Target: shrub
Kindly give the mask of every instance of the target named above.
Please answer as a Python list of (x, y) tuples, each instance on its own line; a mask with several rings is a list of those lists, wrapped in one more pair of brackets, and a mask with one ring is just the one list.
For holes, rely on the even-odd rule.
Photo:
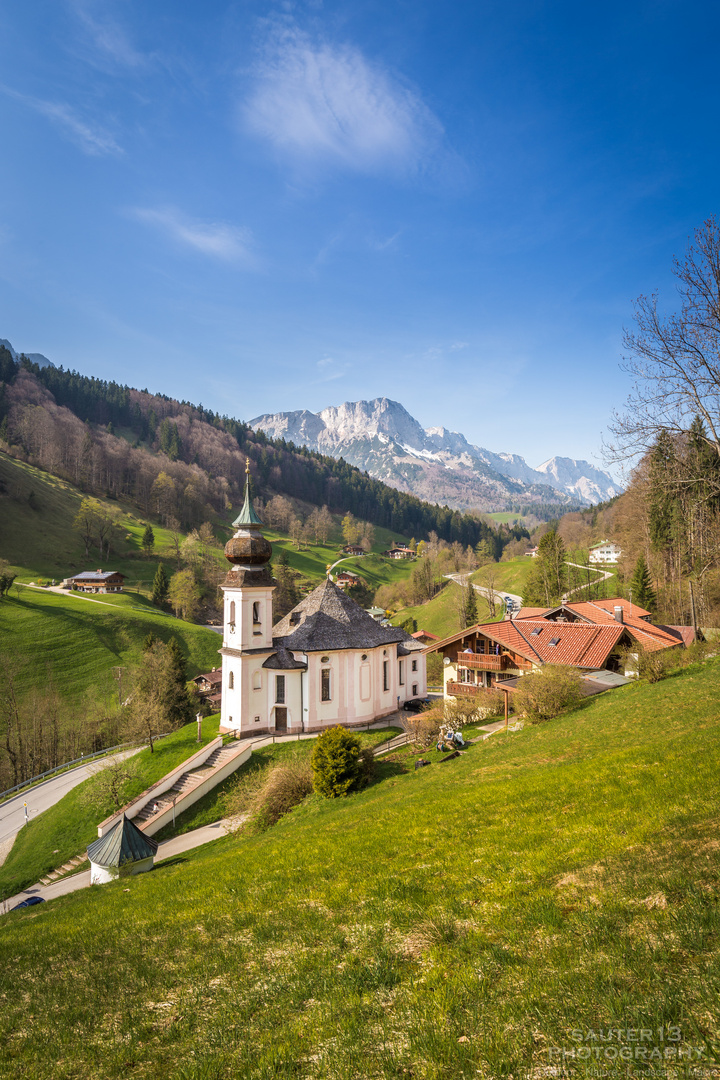
[(504, 716), (505, 712), (505, 693), (498, 690), (490, 690), (488, 693), (484, 694), (478, 704), (477, 711), (478, 717), (482, 720)]
[(364, 771), (361, 758), (361, 745), (358, 738), (340, 726), (336, 726), (322, 733), (318, 738), (313, 749), (311, 760), (314, 790), (325, 797), (332, 798), (345, 795), (364, 786)]
[(246, 827), (256, 831), (260, 831), (273, 825), (311, 793), (313, 786), (312, 771), (307, 759), (297, 758), (263, 769), (258, 769), (245, 775), (234, 789), (226, 798), (226, 808), (231, 815), (246, 814)]
[(404, 718), (403, 724), (405, 729), (411, 737), (414, 744), (421, 749), (426, 749), (436, 744), (438, 739), (443, 718), (441, 709), (434, 709), (418, 713)]
[(513, 703), (516, 712), (523, 714), (534, 723), (553, 718), (565, 709), (578, 704), (582, 697), (582, 678), (574, 668), (558, 665), (547, 665), (539, 671), (522, 677), (513, 698)]
[(485, 699), (491, 696), (483, 694), (476, 695), (463, 694), (444, 702), (444, 721), (455, 729), (474, 722), (479, 718), (479, 711), (485, 707), (487, 703)]

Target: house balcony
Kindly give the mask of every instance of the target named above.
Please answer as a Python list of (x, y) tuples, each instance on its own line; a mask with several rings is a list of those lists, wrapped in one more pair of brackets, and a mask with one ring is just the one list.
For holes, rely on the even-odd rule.
[(450, 696), (475, 695), (481, 695), (489, 693), (493, 688), (470, 683), (455, 682), (449, 681), (446, 685), (446, 694)]
[(507, 658), (505, 654), (482, 654), (462, 652), (457, 654), (457, 663), (459, 666), (476, 670), (489, 671), (503, 671), (507, 667)]

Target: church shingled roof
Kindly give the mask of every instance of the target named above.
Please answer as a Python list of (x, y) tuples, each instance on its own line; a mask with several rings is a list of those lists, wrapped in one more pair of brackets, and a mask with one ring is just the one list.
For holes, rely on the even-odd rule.
[(118, 866), (140, 861), (155, 855), (158, 848), (158, 842), (144, 834), (134, 823), (123, 815), (107, 834), (88, 845), (87, 851), (91, 863), (105, 867)]
[(327, 579), (273, 627), (273, 643), (276, 648), (306, 652), (369, 648), (398, 643), (413, 651), (423, 651), (423, 647), (399, 627), (384, 627), (375, 620), (354, 600)]

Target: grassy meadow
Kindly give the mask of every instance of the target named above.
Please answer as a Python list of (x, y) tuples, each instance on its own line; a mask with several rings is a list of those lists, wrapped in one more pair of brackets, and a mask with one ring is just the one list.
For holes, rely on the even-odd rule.
[[(718, 1063), (720, 959), (718, 800), (720, 796), (720, 661), (714, 658), (654, 685), (638, 684), (613, 691), (554, 721), (475, 744), (461, 757), (414, 772), (415, 755), (404, 749), (385, 762), (380, 778), (362, 793), (331, 802), (313, 796), (270, 830), (256, 837), (230, 836), (170, 861), (150, 874), (83, 891), (2, 919), (0, 1058), (3, 1075), (68, 1080), (166, 1076), (171, 1080), (412, 1077), (430, 1080), (647, 1075), (619, 1058), (636, 1028), (652, 1033), (646, 1047), (662, 1055), (669, 1044)], [(593, 1058), (591, 1034), (610, 1029), (615, 1057)], [(588, 1052), (558, 1071), (561, 1050)], [(686, 1057), (676, 1072), (653, 1075), (691, 1076)]]
[[(460, 629), (460, 620), (458, 610), (460, 586), (451, 580), (433, 599), (422, 604), (401, 609), (391, 619), (393, 625), (401, 625), (409, 618), (415, 619), (418, 627), (442, 638), (452, 635)], [(498, 621), (503, 618), (502, 605), (497, 604), (495, 620), (490, 618), (486, 604), (482, 596), (477, 594), (478, 618), (480, 622)]]
[(176, 637), (186, 655), (188, 678), (219, 664), (220, 635), (210, 630), (163, 613), (130, 595), (98, 595), (90, 600), (68, 593), (58, 593), (22, 586), (17, 597), (15, 587), (0, 605), (0, 638), (2, 650), (11, 661), (19, 675), (18, 686), (22, 693), (45, 689), (50, 681), (64, 699), (76, 699), (86, 691), (118, 690), (111, 673), (114, 666), (132, 667), (141, 660), (143, 642), (150, 632), (163, 641)]

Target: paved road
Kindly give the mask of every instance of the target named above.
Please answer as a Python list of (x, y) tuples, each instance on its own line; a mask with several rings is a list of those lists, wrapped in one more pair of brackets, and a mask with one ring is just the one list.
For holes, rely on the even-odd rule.
[[(227, 834), (231, 826), (230, 818), (222, 820), (160, 843), (155, 859), (156, 863), (162, 861), (209, 842)], [(0, 914), (12, 909), (17, 903), (31, 895), (37, 895), (47, 900), (90, 886), (90, 869), (83, 872), (60, 880), (44, 887), (39, 883), (8, 899), (4, 905), (0, 905)]]
[[(0, 805), (0, 866), (7, 856), (15, 837), (25, 823), (24, 804), (27, 803), (28, 815), (31, 820), (40, 813), (57, 803), (64, 795), (108, 763), (111, 758), (100, 758), (77, 767), (25, 790)], [(116, 755), (111, 755), (112, 759), (123, 759), (137, 753), (145, 747), (140, 746), (123, 751)]]
[[(522, 605), (522, 597), (503, 590), (497, 589), (494, 590), (496, 598), (503, 603), (508, 599), (512, 599), (515, 613)], [(465, 586), (472, 570), (464, 573), (449, 574), (443, 575), (447, 578), (454, 581), (460, 585)], [(487, 596), (488, 591), (481, 586), (473, 583), (476, 592), (480, 593), (483, 597)]]
[[(564, 595), (562, 598), (563, 604), (574, 594), (602, 581), (604, 581), (613, 576), (613, 572), (604, 571), (594, 566), (590, 568), (601, 576), (588, 583), (579, 586)], [(574, 567), (583, 570), (587, 570), (588, 566), (566, 562), (566, 565)]]

